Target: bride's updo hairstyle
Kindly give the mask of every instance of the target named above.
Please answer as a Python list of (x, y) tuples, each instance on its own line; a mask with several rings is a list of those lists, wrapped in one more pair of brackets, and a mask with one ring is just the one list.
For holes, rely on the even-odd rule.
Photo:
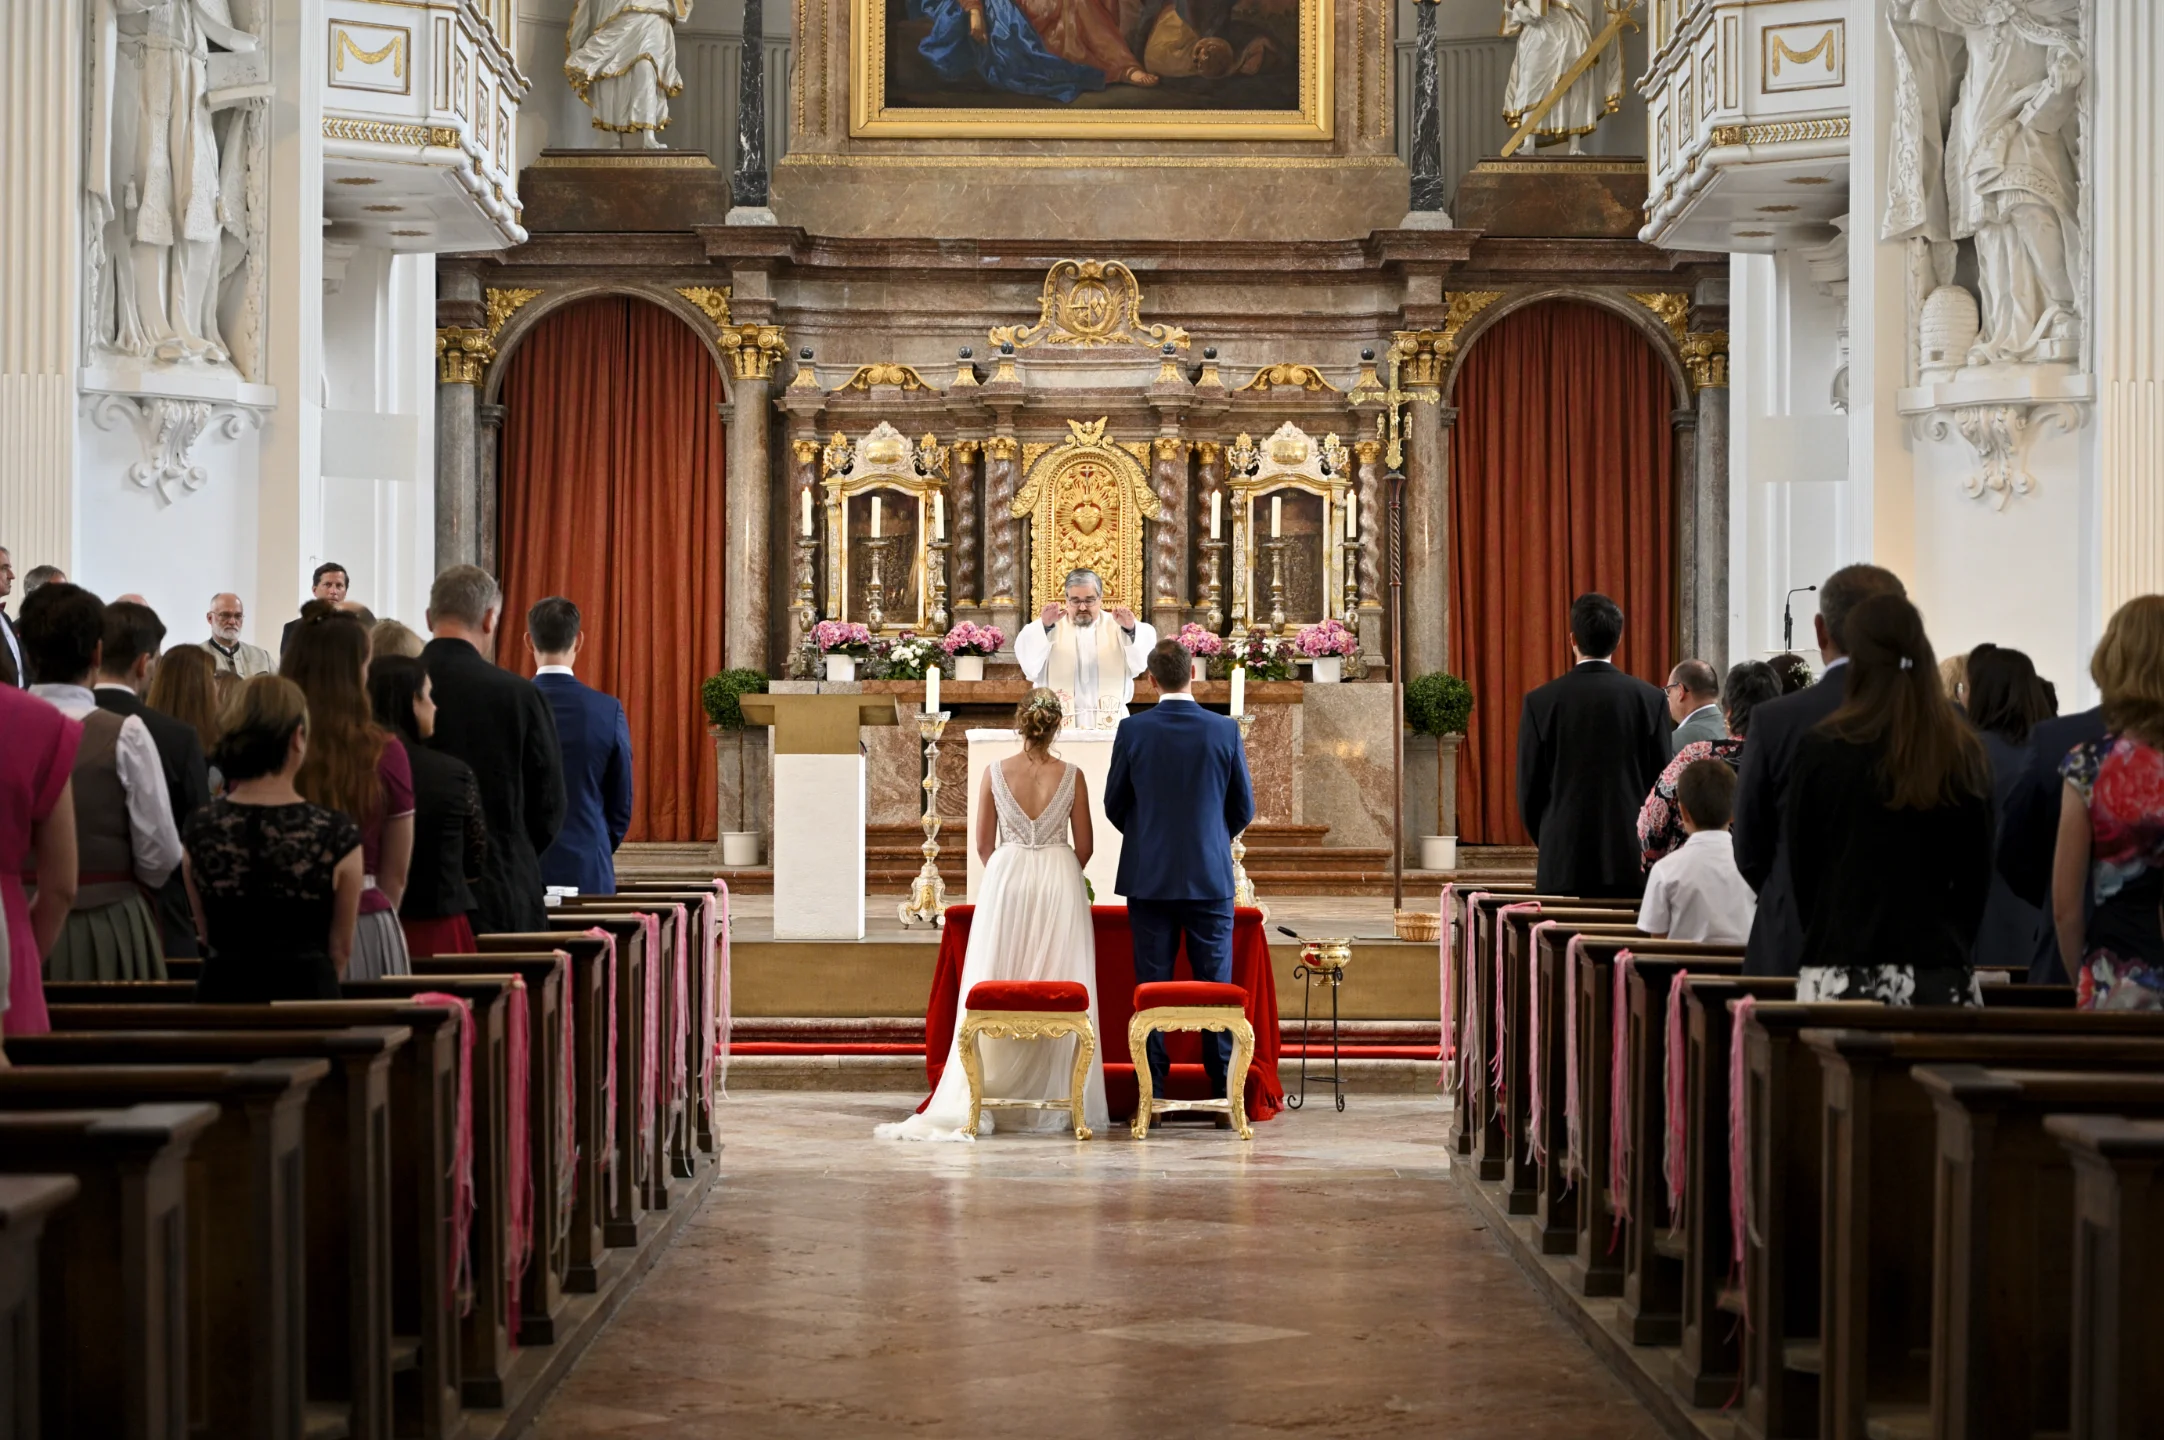
[(1031, 690), (1017, 708), (1014, 727), (1028, 752), (1041, 757), (1049, 754), (1050, 747), (1064, 724), (1064, 710), (1057, 694), (1050, 689), (1039, 687)]

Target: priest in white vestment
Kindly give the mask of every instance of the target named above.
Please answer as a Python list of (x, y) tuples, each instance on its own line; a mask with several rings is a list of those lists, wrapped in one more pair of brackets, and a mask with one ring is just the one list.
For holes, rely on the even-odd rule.
[(1132, 698), (1134, 677), (1141, 673), (1158, 638), (1155, 629), (1123, 606), (1105, 611), (1101, 577), (1087, 569), (1072, 572), (1066, 579), (1064, 605), (1047, 605), (1037, 623), (1024, 627), (1014, 640), (1014, 653), (1025, 676), (1034, 684), (1056, 691), (1068, 703), (1069, 723), (1079, 728), (1106, 728), (1124, 716)]

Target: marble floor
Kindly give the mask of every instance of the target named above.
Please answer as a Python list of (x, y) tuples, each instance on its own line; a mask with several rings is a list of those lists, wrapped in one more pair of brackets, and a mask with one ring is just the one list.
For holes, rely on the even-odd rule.
[(1174, 1126), (1137, 1145), (1124, 1132), (1087, 1143), (1005, 1134), (969, 1146), (876, 1143), (871, 1126), (900, 1114), (899, 1096), (753, 1091), (725, 1105), (721, 1176), (700, 1214), (567, 1378), (528, 1434), (538, 1440), (632, 1437), (964, 1436), (1081, 1437), (1445, 1436), (1649, 1440), (1662, 1433), (1481, 1228), (1446, 1175), (1445, 1101), (1433, 1096), (1353, 1096), (1344, 1115), (1323, 1106), (1258, 1125), (1251, 1145), (1208, 1126)]

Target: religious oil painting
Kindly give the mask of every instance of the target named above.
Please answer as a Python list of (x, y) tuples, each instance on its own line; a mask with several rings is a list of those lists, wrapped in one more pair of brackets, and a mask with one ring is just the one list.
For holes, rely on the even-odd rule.
[(1331, 131), (1331, 0), (852, 0), (853, 136), (927, 137), (1121, 139), (1330, 139)]

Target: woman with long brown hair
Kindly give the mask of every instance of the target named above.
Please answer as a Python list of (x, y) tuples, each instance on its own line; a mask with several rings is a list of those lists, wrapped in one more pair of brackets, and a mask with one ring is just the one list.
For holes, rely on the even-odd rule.
[(1846, 624), (1846, 700), (1800, 744), (1789, 787), (1786, 826), (1793, 881), (1805, 934), (1796, 996), (1799, 1000), (1870, 999), (1901, 1005), (1980, 1004), (1971, 957), (1988, 895), (1993, 865), (1992, 787), (1985, 749), (1943, 688), (1936, 658), (1917, 609), (1901, 596), (1881, 594), (1857, 604)]
[(219, 733), (219, 705), (216, 689), (216, 665), (210, 654), (199, 646), (173, 646), (158, 657), (144, 702), (151, 708), (191, 726), (196, 731), (206, 756), (215, 749)]
[(410, 973), (407, 948), (395, 912), (406, 885), (413, 843), (413, 786), (409, 757), (401, 741), (375, 722), (365, 685), (369, 643), (367, 629), (351, 615), (333, 611), (303, 618), (281, 662), (281, 675), (295, 682), (307, 698), (310, 722), (307, 754), (295, 780), (300, 794), (316, 805), (348, 813), (361, 826), (365, 882), (347, 978), (361, 980)]

